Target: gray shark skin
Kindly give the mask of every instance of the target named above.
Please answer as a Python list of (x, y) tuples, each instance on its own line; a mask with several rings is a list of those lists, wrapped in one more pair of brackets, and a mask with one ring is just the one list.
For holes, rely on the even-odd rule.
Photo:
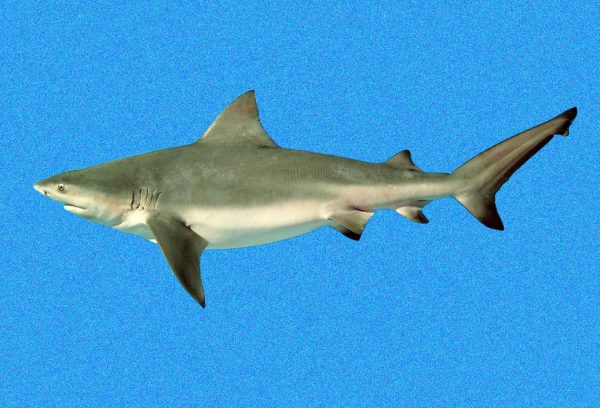
[(304, 234), (322, 226), (329, 226), (357, 241), (375, 210), (392, 209), (408, 219), (420, 223), (428, 222), (421, 209), (433, 199), (449, 196), (456, 198), (472, 215), (489, 228), (503, 230), (503, 225), (495, 205), (495, 194), (513, 173), (556, 135), (566, 135), (578, 111), (573, 108), (546, 122), (514, 136), (479, 154), (450, 174), (424, 172), (413, 163), (409, 151), (404, 150), (383, 163), (369, 163), (335, 156), (281, 148), (274, 143), (260, 125), (254, 91), (249, 91), (239, 97), (223, 111), (200, 139), (189, 145), (151, 152), (53, 176), (33, 184), (36, 191), (63, 204), (65, 209), (88, 220), (141, 236), (159, 245), (175, 275), (186, 290), (201, 306), (205, 307), (205, 295), (200, 274), (199, 257), (206, 248), (233, 248), (264, 244)]

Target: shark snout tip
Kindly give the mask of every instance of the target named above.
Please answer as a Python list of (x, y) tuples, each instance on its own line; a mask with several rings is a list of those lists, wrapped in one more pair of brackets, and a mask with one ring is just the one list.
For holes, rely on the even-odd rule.
[(34, 183), (33, 186), (33, 188), (41, 194), (47, 196), (47, 192), (41, 187), (39, 183)]

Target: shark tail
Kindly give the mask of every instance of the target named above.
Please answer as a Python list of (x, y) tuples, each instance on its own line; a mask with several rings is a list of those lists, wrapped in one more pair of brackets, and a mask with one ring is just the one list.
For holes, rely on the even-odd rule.
[(548, 121), (514, 136), (486, 150), (468, 161), (451, 174), (455, 177), (461, 179), (460, 183), (461, 187), (453, 195), (471, 214), (487, 227), (498, 230), (503, 230), (504, 226), (496, 208), (495, 195), (504, 183), (527, 161), (551, 140), (554, 135), (568, 136), (569, 127), (577, 115), (577, 109), (574, 107)]

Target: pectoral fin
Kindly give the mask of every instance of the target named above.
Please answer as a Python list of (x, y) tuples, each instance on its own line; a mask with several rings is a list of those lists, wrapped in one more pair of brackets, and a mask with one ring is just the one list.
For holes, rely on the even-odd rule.
[(155, 236), (157, 242), (165, 256), (173, 272), (186, 291), (204, 308), (205, 306), (205, 294), (201, 279), (199, 260), (201, 254), (208, 242), (196, 234), (179, 220), (163, 217), (158, 214), (147, 219), (147, 223)]

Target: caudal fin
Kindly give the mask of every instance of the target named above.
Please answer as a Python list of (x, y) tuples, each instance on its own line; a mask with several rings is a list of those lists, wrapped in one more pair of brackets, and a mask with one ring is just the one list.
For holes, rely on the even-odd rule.
[(549, 142), (552, 137), (557, 134), (567, 136), (569, 132), (569, 127), (577, 115), (577, 110), (575, 107), (544, 123), (516, 135), (490, 148), (471, 159), (451, 174), (456, 177), (463, 179), (463, 187), (453, 195), (469, 212), (483, 224), (492, 229), (503, 230), (504, 226), (497, 211), (495, 200), (496, 193), (512, 174)]

